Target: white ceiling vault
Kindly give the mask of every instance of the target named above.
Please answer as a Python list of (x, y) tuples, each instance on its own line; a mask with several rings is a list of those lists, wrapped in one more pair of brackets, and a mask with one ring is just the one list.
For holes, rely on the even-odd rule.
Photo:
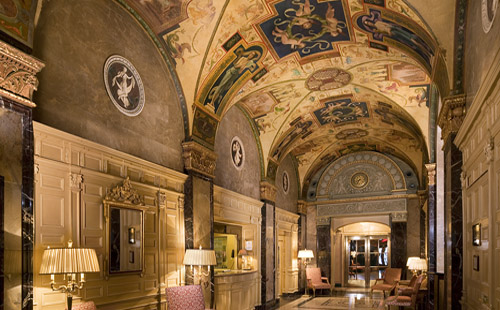
[(252, 123), (262, 150), (264, 178), (271, 176), (281, 161), (290, 154), (296, 159), (301, 188), (307, 184), (312, 175), (340, 156), (359, 151), (376, 151), (396, 156), (410, 165), (421, 178), (423, 166), (428, 160), (429, 112), (431, 88), (433, 83), (444, 97), (448, 93), (452, 79), (455, 14), (455, 0), (436, 1), (432, 0), (219, 0), (117, 0), (135, 11), (162, 42), (173, 62), (185, 98), (191, 138), (213, 148), (217, 126), (228, 110), (236, 105), (243, 109)]

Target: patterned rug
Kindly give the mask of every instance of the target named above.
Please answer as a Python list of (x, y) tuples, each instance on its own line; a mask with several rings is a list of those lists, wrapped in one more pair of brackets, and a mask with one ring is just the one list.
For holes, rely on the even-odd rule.
[(351, 297), (317, 297), (301, 304), (299, 307), (301, 309), (364, 309), (378, 309), (382, 299), (380, 298), (358, 297), (353, 296)]

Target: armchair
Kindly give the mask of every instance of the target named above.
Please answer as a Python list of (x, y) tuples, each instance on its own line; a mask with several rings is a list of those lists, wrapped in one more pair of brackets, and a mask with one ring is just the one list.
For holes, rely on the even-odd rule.
[(321, 277), (321, 272), (320, 268), (306, 268), (307, 289), (312, 289), (313, 291), (313, 295), (315, 298), (315, 293), (316, 289), (329, 289), (330, 291), (330, 296), (332, 293), (332, 287), (327, 277)]
[(76, 304), (75, 303), (72, 307), (72, 310), (95, 310), (97, 309), (93, 301), (87, 301), (89, 302), (84, 302)]
[(374, 290), (379, 290), (383, 291), (384, 297), (385, 299), (385, 293), (388, 292), (390, 296), (391, 291), (395, 289), (400, 280), (401, 276), (402, 269), (400, 268), (387, 268), (385, 271), (384, 276), (383, 278), (375, 280), (375, 284), (372, 286), (370, 291), (370, 295), (372, 295)]
[(424, 275), (421, 275), (416, 278), (411, 289), (411, 293), (409, 296), (405, 295), (400, 295), (399, 290), (396, 290), (396, 296), (390, 296), (384, 300), (384, 305), (391, 306), (399, 306), (401, 310), (404, 307), (410, 307), (416, 310), (416, 303), (420, 287), (422, 282), (424, 278)]
[(201, 286), (199, 285), (190, 285), (186, 286), (170, 287), (166, 288), (166, 293), (167, 305), (169, 310), (205, 310), (205, 303)]

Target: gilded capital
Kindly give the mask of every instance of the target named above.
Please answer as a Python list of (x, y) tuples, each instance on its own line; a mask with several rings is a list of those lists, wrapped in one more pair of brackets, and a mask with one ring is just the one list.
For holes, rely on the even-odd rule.
[(211, 150), (201, 145), (194, 141), (190, 141), (182, 143), (183, 153), (182, 155), (183, 157), (185, 168), (189, 171), (194, 171), (202, 174), (211, 178), (214, 178), (214, 175), (217, 155)]
[(260, 183), (260, 195), (261, 199), (270, 201), (275, 202), (276, 198), (277, 189), (276, 186), (273, 185), (266, 181), (264, 181)]
[(461, 95), (451, 96), (444, 98), (441, 110), (439, 114), (438, 121), (438, 125), (442, 128), (442, 133), (441, 138), (446, 142), (449, 137), (451, 133), (457, 133), (465, 117), (466, 111), (466, 98), (465, 94), (459, 94)]
[(303, 214), (306, 215), (307, 213), (307, 205), (305, 201), (300, 200), (300, 201), (297, 202), (297, 210), (299, 214)]
[(434, 163), (430, 163), (432, 164), (425, 164), (427, 170), (428, 176), (428, 184), (431, 186), (436, 184), (436, 164)]
[(36, 106), (32, 100), (33, 96), (33, 92), (38, 88), (38, 80), (35, 75), (45, 66), (42, 62), (34, 57), (24, 53), (9, 45), (0, 41), (0, 95), (8, 98), (14, 101), (29, 107), (34, 107)]

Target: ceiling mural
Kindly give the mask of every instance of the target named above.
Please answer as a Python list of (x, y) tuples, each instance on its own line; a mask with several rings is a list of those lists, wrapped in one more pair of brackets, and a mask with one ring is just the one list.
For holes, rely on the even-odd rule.
[[(218, 123), (234, 104), (244, 110), (255, 129), (256, 138), (263, 155), (261, 168), (270, 180), (282, 160), (289, 154), (295, 158), (302, 187), (313, 173), (339, 156), (360, 151), (377, 151), (393, 155), (407, 162), (422, 178), (422, 167), (427, 160), (430, 95), (430, 87), (434, 82), (443, 95), (449, 90), (447, 67), (440, 45), (452, 46), (448, 41), (439, 43), (427, 24), (408, 2), (413, 0), (146, 0), (138, 1), (120, 0), (129, 2), (158, 35), (174, 63), (187, 105), (192, 138), (210, 148), (214, 145)], [(446, 32), (439, 28), (439, 39)], [(172, 12), (176, 12), (175, 18), (168, 20)], [(453, 5), (455, 0), (442, 0)]]

